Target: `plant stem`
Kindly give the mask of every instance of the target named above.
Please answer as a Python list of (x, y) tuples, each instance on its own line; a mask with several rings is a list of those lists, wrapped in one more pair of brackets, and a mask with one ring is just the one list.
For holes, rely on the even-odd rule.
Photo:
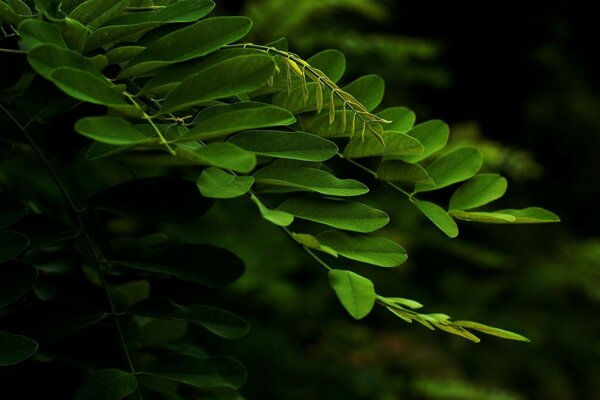
[[(24, 127), (20, 123), (1, 103), (0, 108), (25, 137), (31, 147), (42, 162), (51, 176), (57, 188), (70, 207), (71, 211), (87, 245), (89, 252), (92, 257), (101, 281), (102, 286), (105, 293), (110, 310), (113, 316), (120, 340), (130, 369), (132, 373), (136, 373), (133, 363), (116, 311), (113, 300), (109, 293), (108, 286), (102, 266), (107, 263), (101, 251), (92, 238), (81, 216), (82, 210), (77, 207), (74, 200), (71, 196), (50, 162), (46, 158), (40, 148), (35, 142)], [(138, 387), (137, 392), (139, 399), (143, 399)]]
[(28, 53), (27, 51), (23, 50), (14, 49), (0, 48), (0, 53), (20, 54), (22, 54), (24, 55)]

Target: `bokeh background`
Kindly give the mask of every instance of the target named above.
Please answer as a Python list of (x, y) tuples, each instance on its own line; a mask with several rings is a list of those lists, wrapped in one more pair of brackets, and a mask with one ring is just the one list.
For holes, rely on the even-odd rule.
[[(415, 110), (419, 121), (440, 117), (451, 125), (451, 141), (476, 143), (483, 151), (489, 168), (509, 177), (509, 192), (497, 206), (522, 207), (539, 204), (561, 215), (562, 224), (518, 226), (460, 224), (461, 235), (452, 241), (419, 216), (404, 198), (377, 185), (378, 199), (392, 215), (393, 224), (387, 230), (409, 251), (410, 261), (394, 271), (355, 268), (374, 280), (381, 294), (408, 297), (424, 302), (427, 312), (444, 312), (458, 319), (476, 320), (522, 333), (533, 340), (529, 344), (484, 337), (480, 344), (404, 323), (380, 308), (358, 323), (347, 316), (329, 289), (324, 272), (274, 228), (249, 215), (254, 212), (242, 199), (217, 206), (228, 207), (231, 220), (215, 225), (223, 234), (200, 237), (192, 227), (185, 233), (203, 241), (227, 242), (248, 262), (248, 272), (232, 292), (234, 308), (250, 320), (254, 328), (245, 339), (233, 342), (227, 350), (241, 359), (252, 373), (243, 393), (250, 399), (491, 399), (600, 399), (600, 236), (599, 227), (600, 175), (600, 67), (595, 16), (578, 6), (542, 7), (527, 3), (504, 3), (416, 2), (357, 0), (218, 0), (217, 13), (249, 15), (255, 22), (250, 41), (264, 44), (285, 35), (292, 51), (306, 58), (322, 49), (337, 48), (347, 55), (346, 83), (363, 74), (378, 73), (387, 81), (383, 106), (402, 105)], [(248, 229), (239, 229), (239, 220), (245, 220)], [(212, 223), (210, 213), (200, 223)], [(367, 176), (358, 176), (374, 186)]]

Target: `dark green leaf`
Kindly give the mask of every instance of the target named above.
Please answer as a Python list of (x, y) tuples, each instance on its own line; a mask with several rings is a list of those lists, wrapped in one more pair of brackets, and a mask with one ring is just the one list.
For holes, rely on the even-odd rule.
[(344, 54), (338, 50), (332, 49), (327, 49), (315, 54), (307, 60), (308, 64), (315, 68), (319, 69), (321, 71), (330, 79), (334, 82), (337, 82), (344, 74), (346, 67), (346, 62)]
[(215, 198), (231, 198), (238, 197), (248, 192), (254, 183), (254, 178), (250, 176), (239, 176), (233, 175), (221, 169), (213, 167), (211, 167), (204, 170), (198, 179), (197, 184), (200, 192), (204, 197)]
[(125, 248), (114, 255), (113, 259), (118, 263), (135, 269), (174, 276), (185, 281), (199, 283), (211, 287), (224, 287), (238, 279), (244, 273), (244, 262), (234, 254), (224, 249), (209, 245), (187, 243), (153, 250), (141, 248)]
[(0, 263), (1, 263), (19, 255), (22, 252), (28, 247), (29, 241), (28, 237), (18, 232), (11, 231), (5, 230), (0, 230)]
[(350, 315), (356, 319), (360, 319), (368, 315), (374, 306), (376, 295), (373, 284), (370, 280), (351, 271), (333, 269), (328, 272), (331, 287), (333, 288), (344, 308), (348, 311)]
[(213, 106), (204, 109), (196, 116), (193, 128), (185, 134), (178, 138), (177, 141), (181, 141), (204, 140), (227, 135), (233, 133), (250, 129), (289, 125), (296, 121), (295, 117), (287, 110), (267, 104), (255, 102), (240, 102), (237, 103)]
[(65, 226), (45, 214), (27, 214), (10, 228), (27, 236), (30, 240), (28, 248), (31, 250), (54, 245), (68, 239), (74, 238), (79, 235), (79, 231)]
[(243, 173), (249, 173), (256, 165), (256, 155), (230, 143), (225, 143), (219, 142), (215, 143), (211, 143), (205, 146), (192, 142), (190, 143), (177, 144), (177, 156), (183, 158), (194, 164), (204, 165), (217, 167)]
[(397, 243), (384, 237), (377, 237), (346, 233), (341, 231), (327, 231), (316, 236), (317, 240), (322, 244), (332, 248), (339, 254), (347, 258), (383, 267), (395, 267), (405, 262), (407, 258), (406, 250)]
[(30, 18), (32, 19), (27, 19), (20, 24), (18, 29), (21, 40), (21, 45), (25, 48), (30, 50), (40, 45), (53, 45), (62, 48), (67, 48), (67, 46), (63, 39), (57, 26), (51, 23), (38, 20), (38, 19)]
[(482, 165), (483, 161), (481, 153), (474, 147), (467, 146), (456, 149), (440, 157), (427, 166), (426, 170), (435, 183), (431, 184), (420, 183), (415, 186), (415, 192), (422, 192), (440, 189), (457, 182), (463, 181), (472, 177), (478, 172)]
[(147, 280), (137, 280), (118, 285), (111, 285), (108, 287), (109, 293), (118, 312), (123, 311), (132, 305), (149, 297), (151, 286)]
[(110, 65), (122, 63), (128, 61), (137, 55), (146, 48), (142, 46), (121, 46), (119, 47), (115, 47), (106, 52), (107, 64)]
[(419, 154), (423, 152), (423, 147), (420, 142), (411, 136), (400, 132), (392, 131), (386, 131), (381, 134), (386, 147), (372, 134), (367, 134), (363, 137), (357, 134), (346, 146), (343, 154), (345, 158), (359, 158), (386, 155), (402, 155)]
[[(303, 118), (302, 123), (306, 130), (319, 136), (326, 138), (349, 137), (356, 133), (357, 126), (353, 133), (351, 122), (354, 115), (352, 111), (346, 110), (347, 111), (339, 110), (335, 112), (335, 118), (332, 124), (330, 121), (330, 115), (326, 114), (315, 117)], [(346, 122), (344, 123), (344, 112), (346, 116), (345, 118)]]
[(121, 370), (113, 369), (105, 369), (94, 373), (87, 377), (83, 384), (79, 389), (75, 395), (74, 400), (118, 400), (122, 399), (136, 391), (137, 387), (137, 380), (133, 374)]
[(68, 46), (72, 49), (78, 52), (83, 51), (87, 37), (88, 37), (90, 32), (87, 27), (82, 24), (76, 20), (69, 17), (65, 15), (64, 19), (58, 20), (57, 21), (61, 31), (61, 34)]
[(36, 269), (31, 264), (19, 261), (13, 260), (0, 264), (0, 308), (12, 303), (21, 297), (33, 286), (37, 279), (38, 274)]
[(163, 37), (151, 44), (142, 52), (128, 63), (119, 76), (121, 79), (141, 74), (165, 66), (199, 57), (210, 53), (222, 46), (228, 44), (241, 38), (247, 34), (252, 24), (249, 18), (243, 17), (214, 17), (197, 22)]
[(171, 177), (157, 176), (140, 178), (118, 184), (92, 196), (89, 201), (89, 206), (123, 215), (133, 216), (139, 218), (164, 222), (182, 222), (194, 220), (207, 211), (212, 204), (211, 200), (203, 198), (198, 192), (196, 184), (190, 181)]
[(365, 204), (354, 202), (350, 202), (324, 199), (306, 198), (294, 198), (286, 200), (276, 209), (291, 214), (298, 218), (304, 219), (328, 225), (336, 228), (365, 233), (372, 232), (386, 225), (389, 221), (389, 217), (385, 212), (373, 208)]
[(206, 388), (225, 387), (238, 389), (246, 382), (247, 374), (243, 365), (231, 357), (221, 356), (202, 358), (184, 354), (173, 354), (156, 360), (143, 371), (144, 374), (150, 375), (182, 383), (200, 388)]
[(450, 200), (449, 209), (466, 210), (482, 206), (495, 200), (503, 196), (507, 188), (507, 180), (498, 174), (488, 174), (479, 174), (474, 177), (463, 184), (454, 192)]
[(384, 110), (378, 113), (377, 115), (382, 118), (393, 122), (388, 124), (384, 124), (384, 130), (403, 132), (401, 133), (407, 133), (413, 126), (416, 119), (415, 113), (409, 109), (405, 107), (392, 107)]
[(403, 161), (412, 162), (412, 163), (423, 160), (438, 151), (445, 147), (449, 136), (449, 126), (442, 121), (438, 120), (430, 120), (417, 125), (407, 132), (411, 136), (415, 138), (424, 146), (424, 152), (418, 155), (402, 156)]
[(377, 179), (385, 181), (399, 181), (419, 183), (433, 183), (433, 181), (425, 169), (418, 164), (409, 163), (398, 159), (394, 159), (392, 155), (391, 159), (384, 159), (379, 165), (376, 172)]
[(151, 298), (142, 301), (132, 306), (128, 311), (129, 314), (161, 318), (171, 319), (200, 325), (215, 334), (224, 338), (231, 339), (242, 337), (248, 332), (249, 326), (247, 322), (238, 316), (228, 311), (213, 307), (201, 305), (182, 306), (167, 299), (159, 298)]
[[(13, 149), (13, 145), (10, 143), (4, 140), (0, 139), (0, 166), (9, 158), (11, 154)], [(1, 216), (4, 210), (2, 205), (0, 205), (0, 214)], [(0, 203), (1, 203), (4, 196), (0, 193)], [(2, 225), (0, 222), (0, 227), (2, 227)], [(2, 218), (0, 215), (0, 220)]]
[(326, 195), (339, 196), (355, 196), (364, 194), (368, 192), (368, 187), (358, 181), (351, 179), (339, 179), (326, 171), (313, 168), (275, 167), (266, 167), (254, 173), (253, 175), (257, 183), (275, 186), (276, 192), (307, 191), (312, 191)]
[(434, 203), (426, 201), (423, 201), (412, 198), (412, 201), (419, 210), (450, 238), (458, 237), (458, 227), (454, 221), (443, 208)]
[(485, 325), (480, 323), (469, 321), (456, 321), (452, 324), (463, 328), (467, 328), (475, 330), (491, 335), (497, 336), (506, 339), (528, 342), (531, 340), (523, 336), (506, 330)]
[(158, 141), (158, 137), (151, 137), (141, 131), (125, 120), (121, 118), (106, 116), (100, 116), (96, 117), (86, 117), (78, 120), (75, 126), (75, 130), (80, 134), (101, 143), (112, 145), (131, 145)]
[[(58, 47), (53, 44), (40, 44), (29, 51), (27, 58), (30, 64), (34, 69), (38, 73), (45, 78), (51, 80), (51, 75), (56, 69), (67, 67), (75, 69), (81, 72), (85, 72), (92, 75), (97, 79), (104, 79), (91, 62), (79, 53), (69, 49)], [(110, 84), (107, 81), (105, 86)]]
[(163, 102), (160, 114), (165, 114), (180, 110), (208, 101), (249, 92), (263, 85), (273, 73), (275, 65), (271, 56), (260, 54), (249, 55), (232, 58), (207, 68), (185, 79), (169, 93)]
[(32, 356), (37, 351), (38, 345), (35, 341), (23, 336), (11, 334), (0, 330), (0, 366), (6, 366), (19, 363)]
[(12, 25), (17, 25), (27, 17), (25, 16), (19, 15), (7, 4), (1, 1), (0, 2), (0, 20)]
[(258, 154), (272, 157), (283, 158), (307, 161), (324, 161), (332, 157), (337, 153), (338, 149), (333, 142), (305, 132), (288, 132), (280, 131), (263, 130), (259, 131), (249, 131), (240, 133), (230, 138), (228, 142), (232, 143), (246, 150), (254, 152)]
[(0, 228), (3, 228), (9, 226), (19, 220), (26, 213), (27, 209), (26, 205), (19, 200), (10, 196), (8, 196), (0, 192)]

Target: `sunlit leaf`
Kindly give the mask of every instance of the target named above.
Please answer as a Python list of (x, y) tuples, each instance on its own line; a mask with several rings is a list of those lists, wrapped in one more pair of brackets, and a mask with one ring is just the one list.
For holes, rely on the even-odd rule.
[(438, 151), (445, 147), (449, 136), (449, 128), (447, 124), (439, 120), (430, 120), (416, 125), (406, 133), (418, 140), (423, 145), (424, 150), (421, 154), (415, 155), (403, 156), (402, 160), (412, 163), (423, 160)]
[(450, 238), (458, 237), (458, 227), (453, 219), (446, 210), (436, 204), (431, 202), (418, 200), (413, 197), (412, 201), (419, 210)]
[(384, 81), (380, 76), (371, 74), (371, 75), (362, 76), (343, 88), (343, 90), (349, 93), (365, 107), (367, 111), (371, 111), (377, 107), (383, 98), (385, 85)]
[(419, 183), (433, 183), (433, 181), (425, 169), (421, 165), (407, 162), (397, 159), (385, 159), (379, 164), (376, 173), (377, 179), (385, 181), (399, 181)]
[(506, 339), (528, 342), (530, 342), (529, 339), (521, 335), (506, 330), (485, 325), (480, 323), (469, 321), (454, 321), (453, 323), (454, 325), (475, 330), (491, 335), (500, 337)]
[(332, 49), (327, 49), (315, 54), (308, 59), (307, 63), (313, 67), (318, 69), (323, 72), (326, 76), (334, 82), (337, 82), (344, 74), (346, 67), (346, 62), (344, 54), (338, 50)]
[(491, 174), (487, 173), (477, 175), (460, 186), (453, 194), (450, 200), (449, 209), (466, 210), (482, 206), (503, 196), (507, 187), (507, 180), (498, 174)]
[(511, 223), (516, 221), (516, 218), (512, 215), (504, 213), (494, 212), (472, 211), (450, 210), (449, 214), (454, 218), (466, 221), (480, 222), (491, 223)]
[(211, 143), (205, 146), (192, 142), (190, 143), (184, 143), (176, 145), (178, 157), (184, 158), (194, 164), (212, 166), (231, 170), (236, 172), (247, 173), (251, 171), (256, 165), (256, 155), (230, 143), (225, 143), (219, 142), (215, 143)]
[(560, 222), (560, 218), (556, 214), (552, 212), (539, 207), (529, 207), (524, 209), (510, 209), (498, 210), (497, 213), (507, 214), (515, 217), (515, 223), (547, 223)]
[(263, 204), (253, 193), (250, 198), (257, 206), (263, 218), (276, 225), (284, 227), (288, 226), (294, 221), (294, 216), (288, 213), (282, 211), (270, 209)]
[(292, 237), (299, 243), (307, 248), (316, 250), (321, 251), (330, 255), (337, 258), (338, 257), (338, 253), (330, 247), (323, 244), (319, 242), (317, 238), (312, 235), (303, 233), (292, 233)]
[(385, 109), (377, 114), (381, 118), (391, 121), (391, 123), (385, 125), (385, 130), (401, 132), (406, 134), (412, 128), (415, 122), (416, 118), (415, 113), (411, 110), (405, 107), (391, 107)]
[(370, 280), (351, 271), (334, 269), (328, 272), (331, 287), (333, 288), (340, 301), (349, 314), (356, 319), (361, 319), (370, 313), (374, 305), (376, 296), (373, 284)]
[(248, 192), (254, 183), (254, 178), (250, 176), (239, 176), (233, 175), (219, 168), (211, 167), (204, 170), (198, 179), (197, 184), (200, 192), (204, 197), (215, 198), (224, 198), (222, 199), (238, 197)]
[(375, 136), (370, 134), (363, 137), (357, 134), (346, 146), (343, 154), (345, 158), (360, 158), (387, 155), (402, 155), (419, 154), (423, 152), (423, 147), (420, 142), (411, 136), (400, 132), (392, 131), (385, 131), (381, 134), (385, 147)]
[(481, 153), (474, 147), (467, 146), (456, 149), (438, 158), (426, 167), (427, 172), (435, 183), (433, 184), (418, 183), (415, 187), (415, 192), (422, 192), (436, 190), (450, 185), (457, 182), (463, 181), (472, 177), (478, 172), (482, 165), (483, 161)]

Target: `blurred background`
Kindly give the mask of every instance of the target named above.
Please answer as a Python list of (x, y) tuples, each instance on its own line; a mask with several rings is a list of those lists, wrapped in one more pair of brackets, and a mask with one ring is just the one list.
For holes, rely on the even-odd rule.
[[(443, 312), (457, 319), (474, 320), (522, 333), (532, 339), (532, 343), (519, 343), (483, 336), (480, 344), (408, 324), (379, 308), (363, 321), (353, 321), (339, 305), (321, 269), (274, 228), (256, 218), (254, 209), (243, 200), (219, 203), (200, 223), (213, 223), (223, 234), (201, 237), (193, 227), (172, 233), (189, 235), (205, 242), (228, 243), (248, 263), (248, 273), (227, 296), (239, 314), (247, 316), (253, 327), (247, 338), (231, 342), (227, 351), (244, 361), (251, 373), (244, 392), (248, 399), (491, 399), (600, 399), (600, 239), (598, 210), (600, 174), (600, 54), (597, 50), (596, 16), (572, 5), (535, 7), (526, 3), (473, 4), (358, 0), (218, 0), (217, 13), (247, 15), (256, 21), (249, 41), (265, 44), (285, 35), (292, 51), (306, 58), (325, 48), (337, 48), (347, 57), (346, 82), (369, 73), (379, 74), (387, 81), (383, 107), (402, 105), (415, 110), (419, 122), (437, 117), (451, 124), (451, 141), (476, 143), (484, 153), (487, 168), (509, 177), (509, 190), (497, 208), (539, 205), (558, 213), (564, 222), (550, 225), (504, 226), (460, 223), (461, 236), (451, 241), (415, 211), (404, 198), (377, 185), (377, 202), (393, 215), (387, 233), (407, 248), (410, 261), (395, 270), (375, 270), (347, 264), (374, 280), (380, 294), (412, 298), (425, 304), (425, 312)], [(230, 223), (212, 221), (224, 207), (229, 208)], [(242, 218), (253, 229), (236, 229)], [(377, 184), (364, 175), (357, 175), (371, 186)]]

